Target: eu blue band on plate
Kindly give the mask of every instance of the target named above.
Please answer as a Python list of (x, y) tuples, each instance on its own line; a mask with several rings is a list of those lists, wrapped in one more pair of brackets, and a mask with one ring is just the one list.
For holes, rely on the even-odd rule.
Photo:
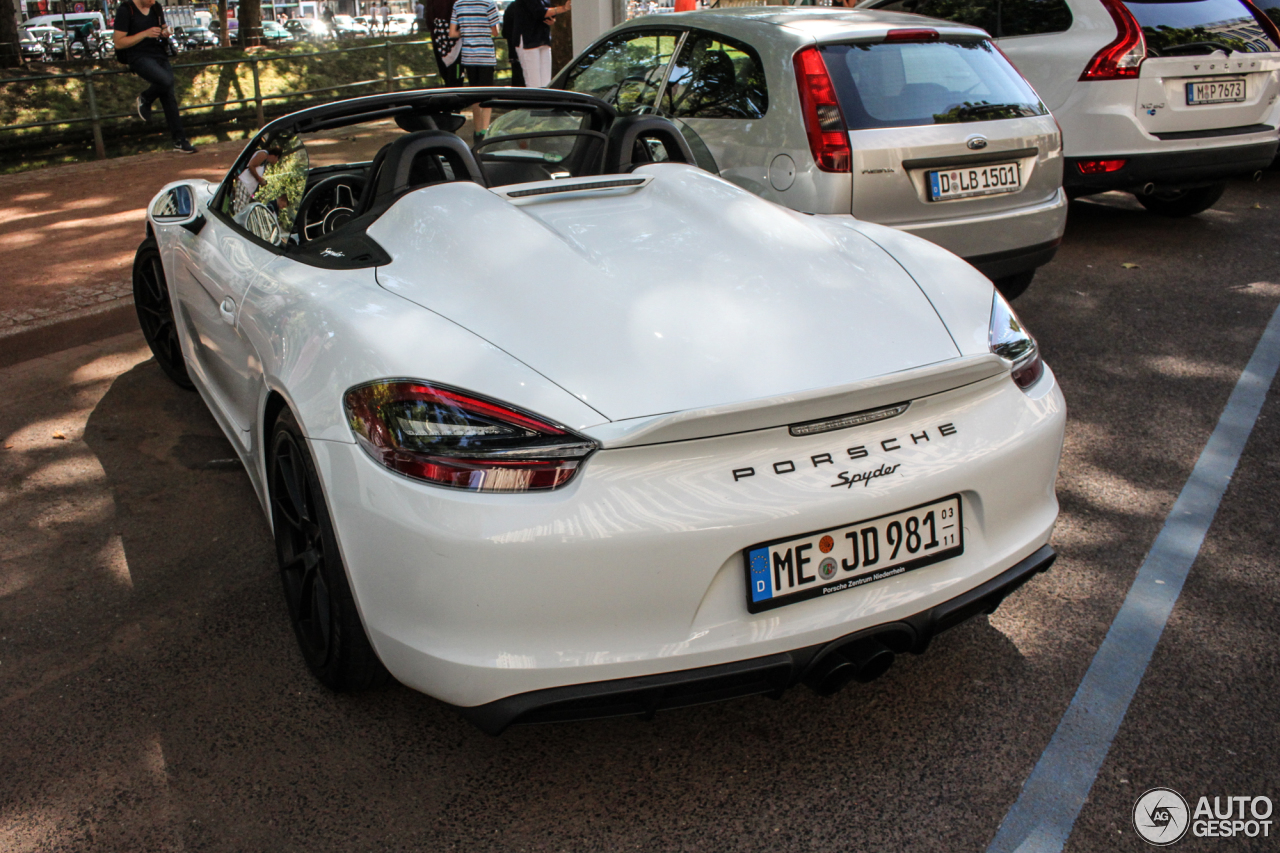
[(936, 198), (941, 195), (941, 191), (938, 171), (928, 173), (931, 186), (931, 193), (933, 198)]
[(769, 573), (769, 548), (758, 548), (749, 552), (750, 577), (752, 601), (769, 600), (772, 596), (772, 591)]

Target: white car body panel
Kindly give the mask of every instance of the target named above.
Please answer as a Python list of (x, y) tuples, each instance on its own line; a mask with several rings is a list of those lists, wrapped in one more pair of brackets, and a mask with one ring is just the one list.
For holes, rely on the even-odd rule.
[[(893, 258), (854, 230), (839, 228), (771, 204), (695, 167), (671, 164), (638, 171), (659, 176), (648, 188), (611, 198), (557, 197), (517, 206), (474, 184), (457, 183), (406, 196), (368, 231), (394, 258), (378, 271), (378, 281), (389, 290), (459, 323), (549, 377), (610, 420), (622, 420), (830, 386), (956, 358), (959, 352), (924, 296)], [(459, 216), (478, 225), (441, 245), (437, 235)], [(470, 285), (477, 278), (487, 282), (485, 300), (476, 299)], [(502, 234), (504, 252), (489, 251), (492, 234)], [(910, 336), (911, 348), (894, 345)]]
[[(1066, 414), (1061, 395), (1050, 375), (1040, 398), (1029, 397), (1000, 377), (919, 402), (903, 418), (798, 440), (782, 429), (687, 442), (674, 459), (669, 444), (599, 451), (578, 478), (562, 491), (517, 497), (449, 493), (382, 470), (355, 446), (325, 442), (313, 451), (325, 480), (345, 557), (351, 566), (377, 566), (379, 570), (351, 573), (377, 653), (400, 681), (457, 705), (472, 706), (530, 690), (705, 666), (817, 643), (925, 609), (995, 575), (1049, 541), (1058, 508), (1052, 487)], [(962, 493), (967, 517), (965, 556), (833, 596), (748, 615), (742, 549), (761, 541), (851, 522), (953, 493)], [(902, 473), (855, 490), (829, 488), (835, 477), (823, 467), (734, 483), (729, 468), (754, 464), (760, 471), (777, 459), (799, 459), (854, 443), (873, 444), (893, 436), (909, 442), (901, 452), (875, 454), (861, 463), (870, 469), (892, 457)], [(940, 418), (961, 430), (945, 445), (936, 430)], [(971, 431), (956, 408), (984, 414)], [(912, 447), (907, 436), (926, 432), (931, 440)]]
[[(798, 215), (691, 167), (670, 164), (639, 169), (650, 181), (639, 190), (519, 203), (475, 184), (443, 183), (404, 194), (369, 230), (394, 260), (378, 269), (324, 270), (277, 252), (265, 262), (235, 248), (235, 233), (208, 208), (210, 186), (190, 181), (206, 224), (197, 232), (149, 216), (174, 301), (183, 307), (177, 331), (192, 380), (240, 455), (264, 507), (268, 505), (263, 433), (273, 394), (292, 410), (309, 442), (357, 606), (376, 653), (398, 680), (448, 702), (469, 708), (533, 690), (700, 667), (821, 643), (949, 601), (1028, 558), (1047, 543), (1058, 511), (1054, 487), (1065, 422), (1065, 402), (1050, 370), (1024, 393), (987, 343), (994, 289), (987, 279), (950, 253), (907, 233), (844, 218)], [(343, 393), (355, 385), (399, 376), (467, 389), (564, 424), (602, 442), (567, 486), (541, 493), (482, 493), (440, 487), (391, 472), (357, 445), (343, 409)], [(850, 523), (954, 494), (964, 505), (964, 555), (831, 596), (748, 614), (742, 549), (757, 543)], [(910, 400), (906, 413), (882, 422), (797, 438), (785, 424)], [(894, 473), (845, 489), (836, 474), (892, 465)], [(800, 327), (742, 348), (737, 341), (779, 324)], [(211, 274), (246, 283), (231, 294), (202, 285)], [(218, 296), (238, 298), (232, 322), (219, 309)]]

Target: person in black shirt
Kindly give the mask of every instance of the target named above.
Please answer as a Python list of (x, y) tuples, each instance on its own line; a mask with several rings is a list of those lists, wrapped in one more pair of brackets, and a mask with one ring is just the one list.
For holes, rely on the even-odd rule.
[(137, 97), (136, 108), (139, 116), (144, 122), (150, 119), (152, 104), (158, 99), (163, 108), (168, 127), (173, 139), (173, 150), (184, 153), (195, 153), (195, 149), (185, 137), (174, 88), (174, 76), (161, 40), (169, 37), (170, 31), (165, 23), (162, 8), (155, 0), (124, 0), (117, 9), (113, 35), (117, 58), (127, 63), (131, 71), (151, 85)]
[(513, 0), (512, 6), (518, 7), (512, 19), (509, 31), (514, 39), (513, 47), (519, 60), (526, 87), (542, 88), (548, 85), (552, 77), (551, 26), (559, 14), (571, 12), (571, 0), (566, 0), (562, 6), (552, 6), (552, 0)]

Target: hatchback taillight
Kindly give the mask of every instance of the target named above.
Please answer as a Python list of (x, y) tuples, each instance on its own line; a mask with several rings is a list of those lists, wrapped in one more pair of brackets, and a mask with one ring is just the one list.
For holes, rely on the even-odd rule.
[(563, 427), (506, 405), (451, 388), (406, 380), (391, 380), (358, 386), (347, 391), (344, 402), (349, 424), (359, 443), (372, 458), (398, 473), (441, 486), (484, 492), (519, 492), (554, 489), (568, 482), (588, 455), (597, 450), (598, 444)]
[(1138, 77), (1141, 64), (1147, 55), (1145, 40), (1140, 25), (1121, 0), (1100, 0), (1110, 14), (1117, 29), (1117, 36), (1113, 41), (1099, 51), (1089, 62), (1079, 79), (1085, 81), (1132, 78)]
[(828, 172), (851, 172), (851, 151), (846, 127), (833, 85), (820, 51), (815, 47), (807, 47), (795, 54), (794, 63), (802, 112), (812, 155), (819, 169)]

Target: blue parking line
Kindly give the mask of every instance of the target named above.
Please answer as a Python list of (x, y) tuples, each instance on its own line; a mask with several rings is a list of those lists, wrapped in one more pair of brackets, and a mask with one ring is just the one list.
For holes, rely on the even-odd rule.
[(1280, 364), (1280, 311), (1278, 307), (1233, 391), (1215, 429), (1137, 575), (1122, 606), (1054, 734), (988, 848), (986, 853), (1057, 853), (1063, 849), (1139, 685), (1240, 458)]

